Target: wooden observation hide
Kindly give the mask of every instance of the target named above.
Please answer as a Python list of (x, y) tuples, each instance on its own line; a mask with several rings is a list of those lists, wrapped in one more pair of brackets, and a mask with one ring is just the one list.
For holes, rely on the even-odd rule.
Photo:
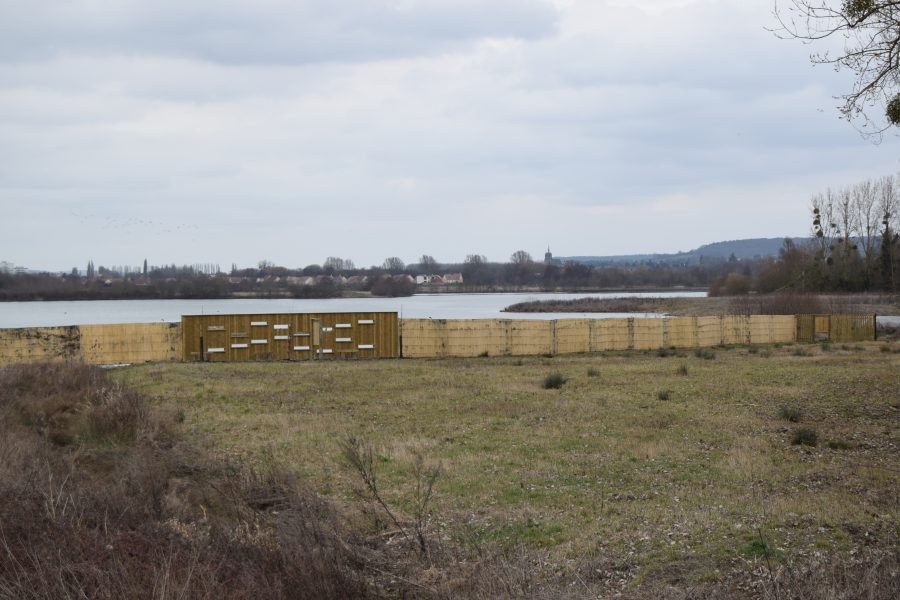
[(261, 360), (307, 360), (311, 359), (397, 357), (399, 353), (399, 331), (397, 313), (379, 312), (360, 313), (305, 313), (210, 315), (182, 315), (183, 360), (223, 362)]

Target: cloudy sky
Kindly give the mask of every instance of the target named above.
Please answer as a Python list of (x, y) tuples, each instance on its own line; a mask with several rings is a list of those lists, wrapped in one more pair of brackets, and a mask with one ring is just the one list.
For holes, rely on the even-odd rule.
[(808, 64), (809, 47), (773, 37), (772, 0), (162, 0), (0, 0), (0, 259), (37, 268), (69, 269), (93, 259), (98, 265), (214, 262), (250, 266), (264, 259), (291, 267), (320, 262), (330, 254), (371, 266), (394, 254), (411, 263), (424, 253), (449, 262), (476, 252), (501, 261), (520, 248), (539, 256), (549, 243), (556, 255), (610, 254), (684, 250), (717, 240), (804, 234), (809, 228), (807, 198), (818, 190), (898, 171), (897, 137), (873, 145), (837, 116), (835, 96), (849, 87), (849, 75)]

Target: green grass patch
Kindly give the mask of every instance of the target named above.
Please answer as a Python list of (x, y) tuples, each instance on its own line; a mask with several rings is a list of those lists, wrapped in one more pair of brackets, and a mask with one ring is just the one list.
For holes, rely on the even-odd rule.
[[(444, 466), (434, 493), (432, 522), (446, 536), (489, 544), (521, 543), (547, 552), (550, 562), (599, 554), (640, 569), (673, 552), (692, 557), (691, 573), (729, 572), (731, 559), (748, 540), (735, 523), (767, 523), (788, 555), (814, 551), (817, 538), (842, 551), (865, 545), (865, 531), (884, 540), (900, 517), (895, 491), (900, 488), (900, 458), (893, 449), (900, 431), (894, 418), (896, 396), (885, 391), (900, 389), (900, 354), (878, 352), (880, 342), (857, 354), (832, 353), (813, 362), (793, 359), (785, 349), (768, 358), (736, 348), (717, 351), (716, 360), (687, 360), (691, 377), (676, 377), (676, 363), (652, 355), (613, 353), (521, 358), (456, 359), (140, 365), (114, 371), (111, 375), (145, 394), (160, 411), (183, 411), (184, 421), (176, 426), (184, 435), (218, 454), (253, 463), (271, 458), (289, 466), (301, 480), (343, 502), (357, 502), (357, 485), (343, 465), (338, 442), (350, 433), (368, 439), (389, 462), (379, 462), (381, 490), (392, 506), (413, 506), (408, 474), (416, 451)], [(783, 407), (801, 406), (819, 430), (866, 448), (865, 462), (880, 468), (860, 469), (844, 463), (836, 452), (799, 452), (789, 445), (794, 425), (776, 420)], [(563, 394), (542, 390), (546, 373), (562, 376)], [(676, 401), (656, 401), (659, 392), (668, 390)]]

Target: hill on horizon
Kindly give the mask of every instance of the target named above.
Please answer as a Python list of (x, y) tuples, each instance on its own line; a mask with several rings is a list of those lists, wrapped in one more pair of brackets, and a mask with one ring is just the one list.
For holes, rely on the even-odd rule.
[[(757, 238), (723, 241), (706, 244), (685, 252), (600, 256), (567, 256), (554, 257), (563, 262), (570, 261), (593, 265), (607, 264), (620, 265), (651, 263), (667, 265), (691, 265), (700, 264), (705, 261), (718, 262), (727, 260), (733, 255), (738, 260), (769, 257), (777, 255), (786, 237), (778, 238)], [(797, 242), (801, 242), (807, 238), (790, 238)]]

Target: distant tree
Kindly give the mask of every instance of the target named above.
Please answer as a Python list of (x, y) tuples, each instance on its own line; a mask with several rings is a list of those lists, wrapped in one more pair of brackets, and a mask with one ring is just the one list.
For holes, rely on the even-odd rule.
[(384, 260), (382, 267), (385, 270), (392, 273), (402, 272), (405, 268), (405, 264), (399, 257), (393, 256), (394, 257), (389, 257)]
[(145, 258), (143, 262), (143, 269), (142, 273), (145, 278), (148, 274), (148, 262), (146, 258)]
[(266, 260), (262, 260), (258, 262), (258, 269), (261, 271), (267, 270), (272, 268), (276, 266), (273, 261)]
[(464, 264), (469, 265), (482, 265), (487, 263), (487, 258), (483, 255), (474, 254), (470, 254), (465, 257)]
[(419, 265), (422, 270), (427, 271), (433, 271), (437, 269), (438, 264), (434, 257), (423, 253), (419, 260)]
[(407, 275), (389, 276), (391, 275), (381, 275), (374, 280), (370, 290), (373, 295), (391, 297), (410, 296), (415, 292), (416, 286), (415, 282)]
[(234, 276), (236, 275), (238, 271), (236, 263), (232, 263), (231, 270), (231, 275)]
[(882, 231), (881, 240), (881, 246), (879, 254), (879, 275), (881, 283), (881, 288), (886, 291), (897, 291), (900, 283), (900, 274), (897, 273), (900, 268), (900, 236), (892, 231), (890, 220), (890, 215), (886, 214), (883, 220), (884, 227)]
[(77, 267), (73, 267), (69, 275), (76, 278), (79, 277), (79, 273)]
[[(348, 269), (352, 269), (353, 265), (352, 261), (347, 261), (339, 257), (330, 256), (326, 258), (325, 262), (323, 264), (323, 268), (326, 270), (331, 270), (335, 272), (341, 272)], [(351, 266), (346, 265), (349, 262)]]
[(567, 261), (563, 266), (561, 274), (561, 278), (563, 285), (570, 287), (584, 287), (589, 285), (592, 272), (592, 268), (588, 265), (572, 261)]
[(94, 264), (92, 260), (89, 260), (86, 270), (86, 276), (89, 278), (93, 278), (95, 275), (95, 269)]
[(751, 279), (743, 274), (735, 272), (731, 272), (725, 276), (713, 282), (710, 286), (708, 293), (709, 296), (729, 296), (746, 295), (751, 290)]
[(523, 250), (518, 250), (511, 255), (510, 259), (510, 263), (517, 265), (527, 265), (533, 262), (531, 255), (527, 252)]

